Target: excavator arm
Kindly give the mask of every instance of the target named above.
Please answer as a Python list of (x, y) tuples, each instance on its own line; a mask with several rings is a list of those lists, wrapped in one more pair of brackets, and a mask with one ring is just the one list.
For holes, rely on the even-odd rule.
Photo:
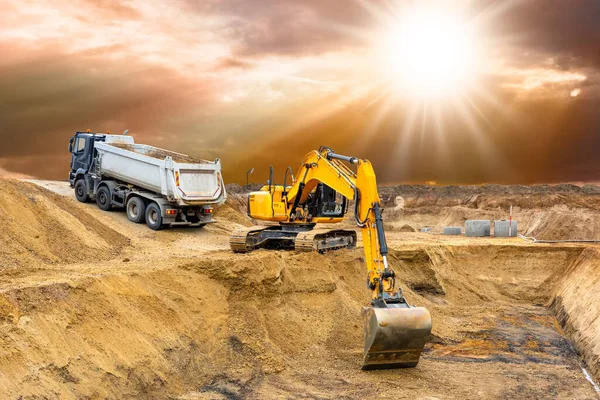
[[(369, 286), (373, 291), (373, 298), (377, 300), (382, 292), (393, 293), (394, 289), (395, 274), (389, 267), (387, 263), (387, 249), (375, 174), (371, 163), (367, 160), (339, 155), (328, 148), (323, 147), (318, 151), (312, 151), (307, 154), (297, 174), (298, 179), (286, 193), (286, 200), (289, 205), (290, 219), (300, 218), (298, 206), (305, 203), (312, 192), (319, 183), (324, 183), (348, 199), (355, 201), (354, 218), (356, 223), (360, 227), (369, 277)], [(357, 166), (355, 172), (343, 164), (344, 160)]]
[[(356, 224), (360, 227), (368, 273), (367, 287), (372, 291), (371, 307), (365, 307), (363, 314), (365, 318), (365, 351), (363, 369), (406, 367), (413, 367), (418, 363), (420, 355), (431, 331), (431, 318), (427, 309), (420, 307), (412, 307), (406, 301), (400, 289), (396, 287), (396, 273), (389, 267), (387, 259), (388, 250), (383, 225), (382, 210), (377, 190), (376, 176), (370, 161), (337, 154), (326, 146), (307, 154), (296, 176), (298, 178), (283, 196), (287, 204), (290, 221), (308, 216), (302, 215), (299, 206), (305, 203), (310, 195), (319, 183), (325, 184), (350, 200), (354, 200), (354, 217)], [(356, 172), (352, 171), (344, 162), (356, 165)]]

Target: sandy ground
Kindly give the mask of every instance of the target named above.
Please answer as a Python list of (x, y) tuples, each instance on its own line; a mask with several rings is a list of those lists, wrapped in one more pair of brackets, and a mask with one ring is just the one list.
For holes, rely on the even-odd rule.
[[(325, 255), (262, 251), (241, 255), (229, 252), (227, 236), (232, 229), (251, 223), (238, 209), (241, 203), (235, 199), (215, 213), (220, 222), (201, 229), (180, 228), (156, 232), (129, 222), (123, 212), (103, 212), (91, 204), (76, 203), (67, 183), (0, 180), (0, 214), (6, 226), (0, 235), (0, 391), (5, 398), (58, 399), (123, 399), (130, 398), (221, 399), (304, 398), (327, 399), (397, 398), (441, 399), (488, 398), (599, 398), (580, 366), (585, 365), (598, 378), (599, 333), (598, 304), (600, 246), (591, 244), (534, 245), (519, 239), (449, 237), (400, 231), (399, 226), (433, 222), (433, 214), (441, 210), (460, 219), (471, 210), (482, 214), (503, 211), (483, 207), (471, 209), (463, 204), (433, 208), (415, 205), (388, 214), (390, 261), (398, 273), (409, 302), (429, 307), (433, 318), (433, 337), (415, 369), (361, 372), (362, 335), (361, 307), (368, 303), (362, 249), (332, 252)], [(593, 202), (588, 209), (576, 193), (574, 203), (555, 204), (560, 207), (585, 209), (591, 226), (597, 217)], [(533, 219), (523, 220), (523, 229), (530, 229)], [(520, 211), (534, 216), (532, 207)]]

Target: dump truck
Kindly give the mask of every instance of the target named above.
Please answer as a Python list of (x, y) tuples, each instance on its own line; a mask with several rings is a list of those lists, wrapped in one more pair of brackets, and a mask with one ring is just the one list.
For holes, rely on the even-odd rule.
[(154, 230), (181, 225), (186, 226), (201, 227), (213, 222), (213, 206), (223, 203), (226, 199), (226, 192), (221, 172), (221, 164), (219, 158), (212, 161), (193, 158), (187, 155), (143, 144), (136, 144), (133, 137), (126, 134), (94, 133), (88, 132), (76, 132), (69, 142), (69, 151), (72, 155), (69, 181), (78, 201), (85, 202), (95, 200), (98, 207), (105, 211), (118, 208), (125, 209), (128, 219), (136, 223), (146, 223), (148, 227)]

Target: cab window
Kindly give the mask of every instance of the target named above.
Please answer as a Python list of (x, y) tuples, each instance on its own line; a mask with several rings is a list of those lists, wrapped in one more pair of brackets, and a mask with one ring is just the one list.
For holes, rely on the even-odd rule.
[(75, 147), (75, 153), (79, 153), (77, 154), (83, 153), (83, 152), (85, 149), (85, 139), (81, 138), (77, 138), (76, 144)]

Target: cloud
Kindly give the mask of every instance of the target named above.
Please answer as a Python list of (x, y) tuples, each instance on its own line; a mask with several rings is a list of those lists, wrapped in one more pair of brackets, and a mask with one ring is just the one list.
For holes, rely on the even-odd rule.
[(517, 43), (522, 51), (533, 52), (552, 56), (567, 63), (564, 67), (574, 66), (600, 68), (600, 53), (597, 45), (600, 41), (600, 3), (594, 0), (528, 0), (518, 2), (506, 12), (499, 27), (499, 34), (517, 38)]
[[(484, 33), (489, 34), (488, 50), (494, 65), (482, 76), (478, 91), (466, 90), (461, 100), (444, 106), (437, 121), (434, 107), (424, 107), (409, 97), (389, 101), (390, 85), (382, 81), (370, 51), (386, 19), (394, 19), (391, 9), (400, 7), (403, 2), (352, 0), (281, 0), (129, 1), (57, 0), (51, 3), (40, 0), (16, 2), (0, 0), (3, 22), (0, 33), (0, 168), (45, 178), (65, 179), (69, 158), (65, 145), (75, 129), (119, 132), (129, 128), (136, 140), (205, 158), (222, 158), (228, 181), (244, 181), (247, 168), (256, 167), (255, 179), (265, 178), (268, 164), (275, 164), (281, 173), (289, 163), (295, 168), (307, 151), (327, 144), (339, 151), (373, 160), (381, 182), (436, 180), (441, 183), (530, 182), (591, 179), (600, 172), (591, 149), (598, 148), (599, 117), (595, 111), (600, 90), (598, 47), (600, 31), (598, 4), (590, 0), (474, 1), (466, 13), (473, 17), (486, 14)], [(582, 90), (576, 98), (569, 95), (576, 89)]]
[(218, 71), (230, 69), (251, 69), (254, 65), (253, 63), (239, 58), (229, 57), (223, 57), (217, 61), (213, 71)]
[[(257, 1), (235, 0), (224, 1), (220, 0), (211, 0), (202, 2), (188, 1), (188, 7), (200, 15), (211, 14), (225, 16), (229, 22), (225, 31), (227, 36), (233, 43), (233, 53), (245, 57), (261, 57), (269, 55), (312, 55), (364, 46), (364, 42), (344, 33), (341, 28), (349, 28), (359, 32), (376, 25), (377, 21), (366, 11), (362, 1), (350, 0), (331, 0), (327, 1), (313, 0), (298, 1), (290, 0), (273, 0)], [(384, 7), (385, 1), (376, 1), (372, 4)]]
[(503, 86), (509, 88), (513, 88), (520, 91), (529, 91), (546, 89), (546, 91), (555, 92), (559, 89), (564, 88), (570, 88), (580, 86), (588, 77), (580, 73), (572, 72), (548, 68), (532, 68), (530, 69), (515, 69), (506, 71), (507, 81)]
[[(166, 145), (169, 141), (182, 149), (185, 143), (196, 142), (188, 137), (202, 131), (199, 126), (186, 127), (185, 136), (173, 129), (179, 120), (193, 118), (200, 119), (212, 109), (216, 92), (214, 86), (219, 84), (219, 78), (189, 77), (167, 67), (161, 67), (132, 59), (103, 61), (101, 56), (84, 52), (66, 57), (56, 48), (28, 52), (27, 57), (13, 56), (11, 63), (0, 65), (0, 143), (0, 158), (12, 160), (5, 168), (15, 171), (15, 166), (19, 167), (18, 171), (47, 178), (64, 178), (68, 165), (67, 142), (75, 130), (84, 130), (121, 132), (128, 128), (135, 133), (138, 140)], [(0, 42), (0, 52), (10, 57), (18, 49), (14, 45)], [(54, 161), (61, 160), (59, 166), (37, 162), (45, 157)], [(21, 157), (22, 162), (16, 162), (15, 157)], [(208, 140), (212, 135), (205, 135)]]

